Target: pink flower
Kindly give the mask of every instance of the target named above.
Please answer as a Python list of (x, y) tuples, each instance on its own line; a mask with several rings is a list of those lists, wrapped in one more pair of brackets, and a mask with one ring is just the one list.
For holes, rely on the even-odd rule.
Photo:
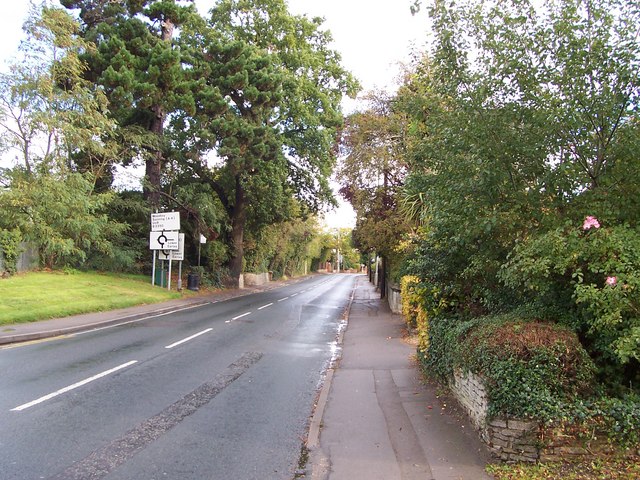
[(617, 277), (613, 276), (608, 276), (606, 279), (606, 284), (610, 286), (615, 286), (617, 283)]
[(582, 227), (584, 231), (591, 229), (592, 227), (598, 229), (596, 228), (600, 228), (599, 222), (596, 217), (592, 216), (587, 216), (584, 221)]

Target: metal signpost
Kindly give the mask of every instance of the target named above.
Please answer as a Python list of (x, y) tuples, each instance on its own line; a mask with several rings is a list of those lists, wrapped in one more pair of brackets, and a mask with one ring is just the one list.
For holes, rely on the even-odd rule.
[[(159, 213), (151, 214), (151, 229), (149, 237), (149, 247), (153, 252), (152, 285), (155, 285), (156, 262), (156, 258), (169, 261), (167, 288), (170, 290), (171, 286), (171, 260), (180, 258), (180, 274), (184, 249), (184, 234), (179, 234), (180, 224), (180, 216), (179, 212), (165, 212)], [(179, 279), (178, 288), (181, 288), (181, 282)]]
[(175, 250), (158, 250), (158, 259), (165, 261), (169, 261), (169, 287), (170, 289), (171, 267), (171, 261), (175, 260), (179, 262), (178, 290), (182, 290), (182, 282), (181, 278), (182, 270), (182, 262), (184, 259), (184, 247), (185, 233), (179, 233), (178, 240), (178, 248)]

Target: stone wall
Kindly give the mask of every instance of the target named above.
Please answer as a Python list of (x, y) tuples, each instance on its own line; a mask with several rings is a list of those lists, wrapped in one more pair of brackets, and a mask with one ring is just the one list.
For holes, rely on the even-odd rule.
[(540, 458), (540, 428), (536, 422), (524, 421), (516, 419), (509, 419), (495, 418), (487, 422), (481, 433), (482, 440), (486, 443), (493, 454), (501, 460), (507, 462), (537, 462)]
[(263, 273), (243, 273), (244, 279), (244, 286), (258, 286), (263, 285), (267, 283), (271, 280), (271, 275), (267, 271)]
[(386, 294), (391, 311), (396, 314), (402, 314), (402, 302), (401, 291), (400, 286), (393, 284), (389, 281), (387, 284), (387, 290)]
[(471, 373), (465, 373), (456, 369), (453, 380), (450, 386), (452, 391), (460, 403), (466, 410), (472, 422), (477, 429), (482, 429), (485, 424), (488, 407), (488, 398), (481, 378)]
[[(489, 401), (482, 377), (469, 372), (456, 371), (450, 384), (450, 389), (463, 408), (465, 409), (483, 441), (494, 456), (505, 462), (556, 462), (584, 456), (605, 455), (614, 453), (615, 449), (606, 439), (606, 435), (594, 430), (586, 439), (583, 432), (573, 432), (569, 426), (542, 427), (536, 422), (519, 419), (501, 418), (488, 419)], [(640, 455), (640, 451), (629, 453)]]

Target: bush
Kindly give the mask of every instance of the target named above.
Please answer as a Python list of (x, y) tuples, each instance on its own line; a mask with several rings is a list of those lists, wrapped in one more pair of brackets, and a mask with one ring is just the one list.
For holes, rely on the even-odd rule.
[(524, 310), (516, 314), (480, 318), (464, 321), (452, 317), (436, 316), (430, 319), (430, 335), (428, 351), (418, 352), (424, 371), (448, 382), (456, 369), (473, 372), (483, 378), (489, 399), (489, 417), (501, 416), (530, 419), (550, 425), (564, 425), (575, 431), (583, 431), (586, 438), (596, 431), (605, 432), (611, 440), (623, 446), (637, 446), (640, 441), (640, 395), (630, 392), (619, 398), (607, 397), (596, 387), (595, 366), (575, 334), (569, 328), (535, 320), (528, 311)]
[(589, 215), (581, 226), (571, 222), (560, 228), (534, 236), (518, 245), (501, 272), (501, 278), (508, 286), (527, 290), (542, 312), (553, 308), (565, 309), (565, 317), (586, 340), (585, 344), (595, 359), (604, 366), (616, 363), (621, 369), (628, 365), (637, 365), (640, 360), (640, 303), (638, 295), (640, 288), (640, 230), (626, 225), (608, 225)]
[(8, 230), (0, 229), (0, 253), (4, 259), (4, 269), (11, 275), (15, 274), (17, 270), (17, 262), (21, 252), (20, 245), (22, 238), (22, 234), (18, 229)]
[(418, 337), (418, 348), (420, 355), (429, 349), (429, 319), (443, 312), (448, 305), (448, 301), (435, 286), (429, 283), (421, 281), (416, 276), (402, 276), (401, 283), (402, 311), (409, 330), (415, 329)]
[(415, 330), (417, 326), (417, 318), (420, 308), (420, 295), (417, 287), (419, 280), (416, 276), (403, 276), (400, 281), (401, 287), (402, 309), (402, 313), (405, 319), (407, 326), (410, 330)]
[(466, 321), (459, 321), (443, 318), (432, 319), (430, 346), (424, 363), (442, 378), (450, 378), (456, 368), (473, 372), (484, 377), (490, 401), (490, 416), (503, 415), (544, 420), (551, 420), (565, 414), (565, 406), (591, 393), (595, 369), (593, 363), (573, 332), (566, 328), (553, 324), (529, 320), (511, 315), (507, 316), (487, 317)]

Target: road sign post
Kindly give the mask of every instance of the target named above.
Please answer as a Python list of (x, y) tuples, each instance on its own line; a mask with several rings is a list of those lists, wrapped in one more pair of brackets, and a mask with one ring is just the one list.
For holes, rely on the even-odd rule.
[(166, 212), (160, 213), (151, 214), (151, 230), (156, 232), (161, 231), (176, 231), (180, 230), (180, 217), (179, 212)]
[[(149, 247), (153, 252), (152, 281), (152, 285), (155, 285), (156, 258), (160, 258), (163, 262), (168, 259), (168, 274), (167, 287), (170, 291), (171, 285), (171, 277), (172, 259), (176, 259), (180, 261), (180, 273), (181, 271), (181, 263), (184, 253), (184, 234), (179, 234), (180, 226), (180, 216), (179, 212), (151, 213), (151, 227), (149, 237)], [(181, 288), (181, 282), (179, 278), (178, 287)]]

